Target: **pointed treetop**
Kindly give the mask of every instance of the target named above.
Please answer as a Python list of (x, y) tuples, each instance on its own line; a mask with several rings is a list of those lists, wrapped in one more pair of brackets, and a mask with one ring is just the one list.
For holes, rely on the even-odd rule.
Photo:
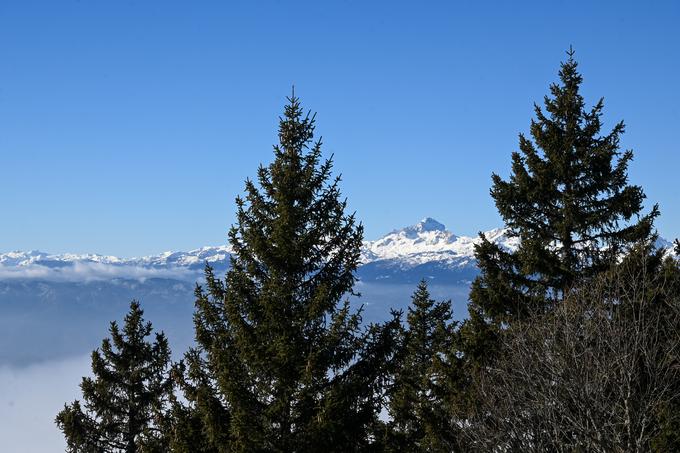
[(573, 61), (574, 59), (575, 51), (570, 43), (569, 51), (568, 49), (566, 52), (567, 56), (568, 54), (569, 60), (569, 61)]

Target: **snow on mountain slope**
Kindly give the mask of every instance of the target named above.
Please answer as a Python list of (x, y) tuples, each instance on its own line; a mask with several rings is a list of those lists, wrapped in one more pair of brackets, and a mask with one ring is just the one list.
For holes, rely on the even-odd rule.
[[(394, 231), (376, 240), (363, 242), (359, 275), (362, 280), (373, 281), (387, 280), (394, 281), (409, 281), (427, 278), (467, 283), (477, 272), (473, 246), (480, 241), (480, 237), (458, 236), (447, 230), (444, 225), (431, 218), (425, 218), (417, 224)], [(195, 279), (201, 272), (206, 262), (212, 264), (220, 273), (229, 266), (230, 246), (201, 247), (187, 252), (166, 252), (156, 255), (129, 259), (93, 254), (49, 254), (37, 251), (0, 253), (0, 279), (33, 278), (49, 279), (52, 274), (57, 275), (59, 280), (75, 281), (82, 275), (90, 279), (125, 278), (139, 279), (154, 278), (170, 278)], [(498, 228), (484, 233), (487, 239), (513, 251), (518, 245), (517, 238), (508, 237), (507, 230)], [(671, 242), (659, 239), (658, 246), (671, 249)]]
[[(474, 245), (480, 241), (480, 237), (458, 236), (447, 230), (444, 225), (431, 218), (425, 218), (417, 224), (392, 232), (377, 240), (364, 242), (362, 253), (362, 265), (357, 272), (361, 280), (385, 283), (407, 283), (412, 284), (424, 278), (442, 283), (467, 285), (478, 273), (474, 252)], [(484, 233), (488, 239), (508, 249), (515, 249), (517, 240), (507, 237), (505, 229), (495, 229)]]
[(230, 254), (230, 248), (226, 246), (216, 246), (214, 247), (205, 247), (185, 252), (165, 252), (158, 255), (127, 259), (95, 254), (49, 254), (38, 251), (30, 251), (26, 252), (16, 251), (0, 254), (0, 265), (9, 266), (28, 266), (38, 264), (49, 266), (78, 262), (93, 263), (122, 266), (129, 265), (133, 266), (156, 267), (190, 267), (198, 264), (202, 267), (205, 262), (215, 262), (226, 261)]
[(167, 267), (171, 266), (184, 267), (194, 267), (198, 266), (202, 269), (205, 263), (218, 263), (227, 262), (232, 249), (228, 246), (207, 246), (186, 252), (165, 252), (158, 255), (150, 256), (139, 258), (135, 258), (130, 261), (138, 265), (142, 265), (158, 267)]
[[(458, 236), (446, 230), (444, 225), (431, 218), (426, 218), (417, 224), (394, 231), (377, 240), (363, 242), (362, 263), (365, 264), (381, 260), (402, 260), (406, 263), (417, 264), (433, 261), (449, 260), (453, 258), (474, 258), (474, 245), (480, 238)], [(229, 246), (210, 246), (185, 252), (166, 252), (156, 255), (128, 259), (95, 254), (50, 254), (38, 251), (21, 252), (17, 251), (0, 254), (0, 266), (19, 266), (42, 265), (53, 267), (75, 262), (104, 264), (108, 265), (154, 267), (158, 268), (203, 266), (205, 262), (214, 263), (226, 262), (231, 251)], [(496, 229), (485, 233), (491, 240), (512, 248), (515, 243), (506, 237), (504, 230)]]
[[(431, 218), (426, 218), (415, 225), (394, 231), (377, 240), (364, 242), (362, 261), (365, 264), (381, 260), (397, 260), (407, 267), (435, 261), (442, 261), (452, 263), (468, 263), (474, 259), (474, 245), (480, 241), (479, 237), (458, 236), (447, 230), (444, 225)], [(517, 243), (515, 239), (507, 237), (505, 229), (495, 229), (484, 233), (488, 239), (509, 249), (514, 249)]]
[(218, 271), (223, 271), (229, 263), (230, 249), (224, 245), (217, 247), (205, 247), (187, 252), (167, 252), (157, 255), (129, 259), (93, 254), (49, 254), (37, 251), (21, 252), (12, 252), (0, 254), (0, 281), (23, 279), (42, 280), (59, 282), (98, 281), (118, 279), (125, 279), (142, 281), (152, 278), (170, 279), (196, 282), (206, 263), (211, 263)]
[(55, 255), (42, 252), (35, 250), (25, 252), (21, 251), (16, 251), (0, 254), (0, 265), (9, 266), (29, 266), (34, 264), (57, 263), (61, 262), (64, 263), (77, 262), (75, 261), (109, 264), (126, 264), (125, 260), (112, 256), (108, 256), (93, 254), (61, 254)]

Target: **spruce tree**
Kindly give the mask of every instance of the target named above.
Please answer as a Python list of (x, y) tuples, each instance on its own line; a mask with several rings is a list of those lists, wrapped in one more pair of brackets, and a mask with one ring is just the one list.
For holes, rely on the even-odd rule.
[(620, 137), (624, 130), (624, 123), (619, 121), (609, 133), (601, 134), (603, 103), (602, 98), (589, 110), (580, 91), (582, 80), (573, 52), (570, 48), (567, 61), (561, 64), (559, 75), (560, 82), (550, 85), (551, 95), (544, 98), (545, 111), (537, 105), (530, 129), (532, 140), (520, 134), (519, 151), (512, 154), (512, 169), (508, 181), (493, 173), (491, 194), (508, 230), (508, 235), (519, 239), (518, 249), (514, 251), (505, 250), (483, 237), (475, 252), (482, 274), (474, 281), (471, 292), (471, 319), (496, 324), (512, 321), (528, 312), (539, 310), (549, 301), (559, 300), (575, 282), (590, 278), (607, 270), (635, 244), (649, 240), (654, 233), (653, 222), (658, 213), (656, 205), (647, 215), (641, 215), (645, 196), (641, 187), (629, 184), (627, 171), (634, 154), (630, 150), (620, 151)]
[(446, 408), (448, 388), (447, 384), (457, 367), (458, 358), (450, 354), (454, 333), (455, 323), (451, 321), (452, 314), (450, 301), (435, 302), (430, 296), (426, 282), (422, 280), (413, 296), (407, 315), (407, 329), (403, 332), (393, 381), (389, 396), (389, 411), (391, 418), (391, 441), (388, 449), (392, 451), (427, 452), (447, 452), (455, 450), (456, 440), (456, 429), (450, 421)]
[(331, 177), (332, 160), (322, 160), (320, 140), (314, 141), (315, 117), (304, 113), (298, 98), (292, 95), (279, 124), (279, 144), (274, 146), (274, 162), (258, 169), (257, 182), (246, 180), (245, 198), (237, 197), (237, 221), (228, 234), (233, 252), (226, 280), (217, 279), (207, 266), (205, 287), (197, 288), (195, 322), (197, 349), (186, 356), (185, 384), (189, 406), (202, 421), (206, 444), (221, 451), (246, 452), (266, 451), (273, 452), (363, 451), (375, 447), (373, 428), (377, 426), (388, 357), (391, 353), (397, 324), (395, 320), (383, 327), (362, 328), (360, 312), (351, 312), (347, 296), (353, 293), (363, 230), (353, 214), (346, 214), (347, 201), (341, 198), (338, 177)]
[(172, 396), (172, 383), (169, 375), (170, 363), (170, 349), (164, 333), (157, 333), (152, 343), (146, 339), (153, 331), (151, 323), (143, 321), (143, 312), (138, 302), (133, 300), (121, 330), (115, 321), (110, 324), (110, 337), (103, 340), (101, 348), (92, 352), (92, 378), (86, 376), (82, 380), (81, 387), (84, 404), (77, 400), (66, 406), (56, 417), (56, 423), (63, 432), (67, 443), (67, 450), (73, 452), (138, 452), (167, 451), (166, 437), (163, 432), (165, 410)]

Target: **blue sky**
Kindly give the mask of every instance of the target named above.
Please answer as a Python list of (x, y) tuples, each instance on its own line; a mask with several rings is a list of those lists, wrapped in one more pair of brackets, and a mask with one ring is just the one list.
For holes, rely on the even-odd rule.
[(573, 44), (585, 79), (584, 92), (589, 104), (604, 95), (606, 127), (623, 118), (628, 126), (622, 144), (636, 152), (630, 171), (630, 181), (644, 187), (650, 201), (661, 204), (660, 232), (669, 238), (680, 235), (677, 192), (680, 157), (677, 135), (680, 118), (680, 90), (676, 82), (680, 63), (680, 8), (677, 2), (601, 2), (579, 1), (524, 2), (272, 1), (225, 2), (16, 0), (0, 2), (0, 250), (39, 249), (51, 252), (93, 252), (130, 256), (225, 243), (227, 227), (234, 221), (234, 199), (260, 162), (270, 162), (279, 114), (293, 84), (306, 107), (318, 112), (318, 132), (324, 137), (326, 154), (334, 153), (336, 170), (344, 175), (343, 191), (365, 226), (368, 239), (426, 216), (435, 217), (457, 234), (470, 234), (502, 224), (488, 194), (491, 171), (507, 176), (511, 152), (517, 148), (517, 133), (528, 130), (533, 102), (540, 102), (556, 74), (565, 49)]

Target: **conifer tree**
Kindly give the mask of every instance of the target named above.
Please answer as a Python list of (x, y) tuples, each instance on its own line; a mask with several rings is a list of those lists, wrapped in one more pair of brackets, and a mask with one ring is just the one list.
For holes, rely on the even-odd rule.
[(257, 183), (247, 179), (245, 199), (237, 198), (237, 221), (228, 234), (233, 251), (230, 268), (225, 280), (217, 279), (207, 266), (205, 287), (197, 288), (195, 322), (197, 349), (186, 356), (185, 385), (190, 408), (202, 421), (207, 444), (220, 451), (257, 452), (363, 451), (374, 447), (373, 427), (377, 426), (388, 357), (391, 353), (398, 321), (394, 320), (386, 326), (361, 327), (360, 312), (353, 313), (346, 298), (353, 290), (359, 261), (363, 227), (346, 211), (347, 203), (341, 197), (338, 177), (331, 177), (332, 160), (321, 160), (321, 140), (313, 141), (315, 117), (304, 113), (298, 98), (292, 95), (279, 124), (279, 144), (274, 146), (274, 162), (258, 169)]
[(454, 333), (455, 323), (451, 321), (452, 314), (450, 301), (435, 302), (431, 297), (426, 283), (423, 279), (413, 295), (407, 314), (407, 328), (403, 333), (393, 382), (389, 396), (389, 412), (392, 418), (391, 425), (391, 441), (388, 447), (389, 451), (430, 452), (447, 452), (455, 450), (456, 440), (456, 429), (450, 422), (446, 408), (448, 387), (447, 383), (458, 364), (458, 359), (450, 354)]
[(653, 222), (658, 213), (656, 205), (647, 215), (641, 215), (645, 196), (641, 187), (629, 184), (627, 171), (634, 154), (629, 150), (621, 151), (619, 144), (624, 128), (623, 122), (617, 123), (610, 132), (601, 135), (603, 103), (602, 98), (589, 110), (580, 92), (582, 77), (577, 69), (574, 53), (570, 48), (567, 61), (561, 64), (559, 75), (560, 82), (550, 85), (551, 95), (544, 98), (545, 111), (537, 105), (530, 129), (532, 140), (520, 134), (519, 151), (512, 154), (512, 171), (508, 181), (494, 173), (491, 194), (511, 236), (519, 239), (519, 248), (513, 252), (505, 250), (482, 237), (482, 242), (475, 248), (481, 274), (473, 284), (470, 297), (471, 323), (498, 325), (539, 309), (549, 300), (559, 300), (575, 282), (590, 278), (605, 271), (634, 244), (649, 240), (654, 233)]
[(143, 320), (143, 311), (137, 301), (132, 301), (122, 329), (113, 321), (110, 326), (110, 337), (103, 340), (101, 348), (92, 352), (92, 370), (94, 377), (83, 377), (81, 386), (84, 405), (77, 400), (66, 406), (56, 417), (56, 422), (66, 438), (68, 452), (157, 452), (167, 451), (166, 438), (162, 431), (165, 410), (172, 395), (172, 382), (169, 375), (170, 363), (170, 349), (164, 333), (157, 333), (152, 343), (146, 339), (153, 331), (151, 323)]

